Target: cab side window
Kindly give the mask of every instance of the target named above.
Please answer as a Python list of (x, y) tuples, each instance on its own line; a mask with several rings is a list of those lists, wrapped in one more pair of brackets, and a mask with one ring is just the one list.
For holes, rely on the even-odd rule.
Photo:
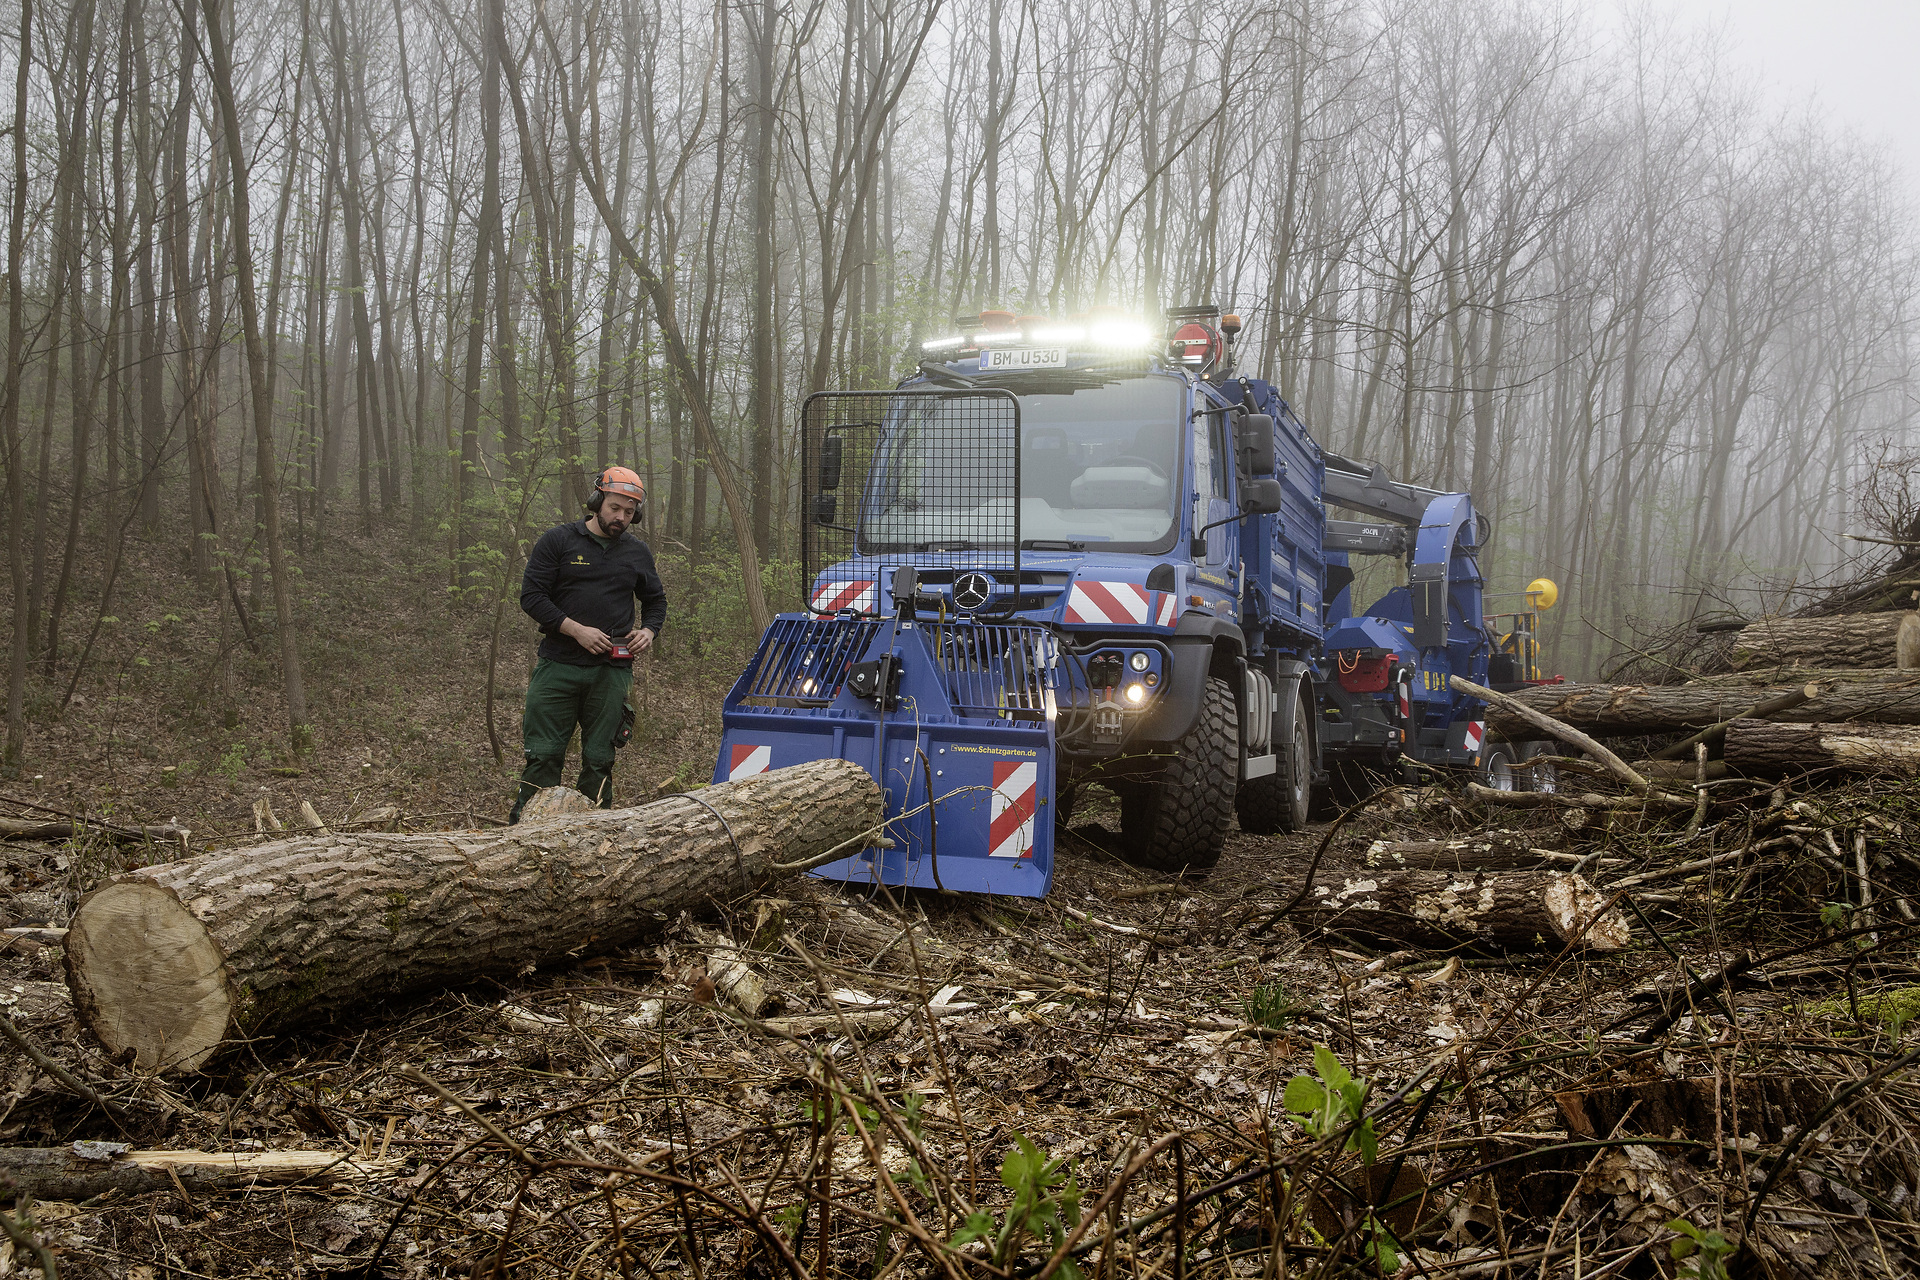
[(1228, 472), (1231, 465), (1231, 456), (1227, 451), (1225, 444), (1226, 414), (1207, 414), (1209, 445), (1209, 471), (1211, 486), (1209, 496), (1224, 501), (1229, 497), (1227, 482)]

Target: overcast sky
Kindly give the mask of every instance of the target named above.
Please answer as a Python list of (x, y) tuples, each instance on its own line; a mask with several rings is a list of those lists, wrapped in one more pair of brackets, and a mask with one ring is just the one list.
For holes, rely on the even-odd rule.
[(1797, 101), (1815, 95), (1835, 125), (1856, 130), (1867, 140), (1884, 142), (1903, 166), (1907, 189), (1920, 199), (1920, 53), (1920, 0), (1647, 0), (1654, 9), (1671, 13), (1682, 26), (1722, 26), (1733, 63), (1750, 67), (1782, 93)]

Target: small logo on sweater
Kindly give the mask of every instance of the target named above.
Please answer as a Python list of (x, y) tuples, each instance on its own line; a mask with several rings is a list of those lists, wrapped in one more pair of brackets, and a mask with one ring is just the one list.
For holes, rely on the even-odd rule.
[(590, 564), (582, 553), (577, 552), (569, 564), (576, 565), (586, 566)]

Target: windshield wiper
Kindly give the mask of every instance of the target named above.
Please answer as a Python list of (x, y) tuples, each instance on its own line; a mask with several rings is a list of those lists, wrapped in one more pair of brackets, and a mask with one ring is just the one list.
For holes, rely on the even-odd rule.
[(1024, 550), (1037, 550), (1071, 552), (1080, 552), (1086, 549), (1086, 543), (1078, 541), (1029, 539), (1022, 542), (1020, 547)]

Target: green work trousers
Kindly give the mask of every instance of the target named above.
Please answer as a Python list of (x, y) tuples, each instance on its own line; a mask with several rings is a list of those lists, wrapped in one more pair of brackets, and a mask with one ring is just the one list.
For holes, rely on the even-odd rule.
[(582, 759), (577, 789), (604, 808), (612, 808), (612, 775), (616, 752), (613, 744), (632, 677), (631, 667), (612, 665), (581, 666), (543, 659), (537, 661), (528, 683), (523, 721), (523, 741), (526, 763), (509, 821), (517, 822), (523, 805), (539, 790), (560, 784), (568, 748), (576, 725), (581, 731)]

